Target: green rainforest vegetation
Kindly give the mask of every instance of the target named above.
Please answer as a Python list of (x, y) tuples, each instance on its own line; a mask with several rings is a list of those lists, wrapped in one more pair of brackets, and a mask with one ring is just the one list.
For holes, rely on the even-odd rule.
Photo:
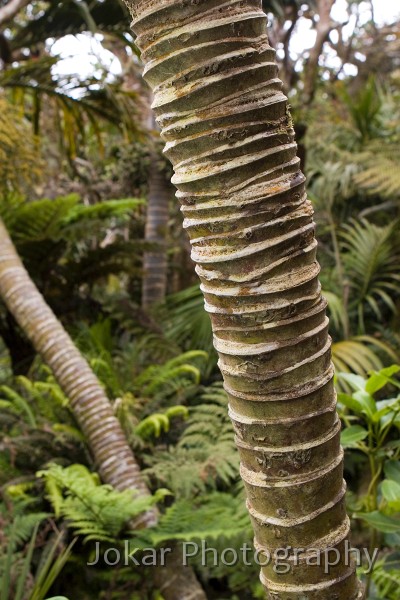
[(0, 0), (0, 600), (400, 600), (400, 6), (384, 0), (19, 0)]

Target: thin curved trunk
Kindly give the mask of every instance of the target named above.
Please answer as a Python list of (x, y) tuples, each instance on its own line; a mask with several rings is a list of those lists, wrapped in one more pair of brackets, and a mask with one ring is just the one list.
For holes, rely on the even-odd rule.
[[(3, 223), (0, 218), (0, 296), (33, 345), (36, 350), (51, 369), (60, 386), (68, 397), (75, 417), (84, 435), (102, 480), (119, 490), (129, 489), (144, 496), (150, 493), (142, 477), (139, 466), (127, 441), (121, 426), (113, 411), (112, 406), (100, 383), (87, 362), (77, 349), (70, 337), (47, 304), (31, 279), (20, 259)], [(174, 565), (158, 569), (154, 572), (156, 585), (160, 587), (166, 600), (205, 600), (205, 596), (191, 569)], [(135, 527), (148, 527), (156, 524), (158, 516), (155, 508), (140, 516), (134, 523)], [(180, 552), (176, 549), (175, 556)]]
[[(353, 564), (345, 565), (344, 545), (350, 529), (344, 501), (343, 454), (339, 441), (340, 423), (336, 412), (326, 303), (320, 292), (312, 207), (306, 196), (305, 182), (296, 153), (293, 126), (277, 72), (275, 53), (268, 44), (265, 16), (258, 0), (126, 0), (134, 18), (133, 26), (145, 65), (145, 77), (154, 90), (154, 110), (166, 144), (165, 152), (175, 166), (174, 182), (192, 245), (192, 254), (214, 330), (214, 341), (230, 404), (230, 412), (241, 457), (241, 474), (248, 494), (247, 504), (255, 532), (255, 545), (269, 553), (290, 547), (290, 572), (278, 574), (273, 563), (262, 568), (261, 578), (269, 599), (354, 600), (363, 596)], [(339, 549), (340, 563), (328, 570), (323, 559), (317, 567), (318, 554), (330, 547)]]
[(168, 208), (170, 196), (170, 189), (164, 173), (160, 167), (160, 160), (156, 152), (152, 151), (150, 156), (149, 185), (145, 233), (145, 241), (153, 245), (153, 249), (144, 253), (143, 267), (142, 304), (143, 309), (149, 309), (156, 304), (162, 302), (165, 298), (167, 286), (167, 270), (168, 266), (167, 255), (167, 234), (169, 213)]

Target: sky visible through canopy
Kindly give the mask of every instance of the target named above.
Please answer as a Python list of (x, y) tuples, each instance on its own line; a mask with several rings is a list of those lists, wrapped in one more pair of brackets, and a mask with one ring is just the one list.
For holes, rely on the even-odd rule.
[[(76, 75), (81, 78), (94, 75), (101, 77), (102, 73), (106, 72), (113, 76), (121, 73), (121, 66), (118, 59), (110, 52), (103, 47), (101, 41), (103, 37), (99, 34), (94, 35), (88, 34), (82, 34), (75, 36), (69, 35), (59, 40), (51, 46), (51, 52), (62, 58), (54, 68), (54, 75), (59, 76)], [(313, 46), (315, 39), (315, 32), (309, 19), (301, 18), (298, 23), (291, 40), (290, 50), (294, 58)], [(399, 0), (373, 0), (374, 16), (378, 25), (391, 23), (400, 17), (400, 5)], [(346, 22), (349, 18), (346, 0), (336, 0), (331, 14), (333, 19), (341, 23)], [(370, 2), (361, 2), (359, 9), (361, 23), (368, 21), (371, 17)], [(350, 36), (355, 24), (355, 18), (353, 14), (343, 31), (344, 38)], [(331, 50), (327, 58), (330, 67), (334, 68), (339, 60)], [(344, 75), (354, 75), (354, 65), (347, 65), (343, 71)], [(336, 35), (335, 31), (330, 35)]]

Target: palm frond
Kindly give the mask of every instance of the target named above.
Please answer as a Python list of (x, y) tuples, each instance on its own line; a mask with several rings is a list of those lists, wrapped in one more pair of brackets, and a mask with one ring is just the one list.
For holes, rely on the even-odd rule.
[(351, 372), (362, 376), (366, 376), (371, 371), (383, 369), (383, 362), (393, 361), (398, 362), (400, 357), (389, 344), (370, 336), (365, 335), (363, 336), (357, 336), (350, 339), (332, 343), (332, 359), (336, 372)]
[(399, 199), (400, 195), (400, 150), (399, 141), (384, 143), (380, 140), (374, 140), (365, 147), (364, 151), (355, 156), (354, 159), (359, 165), (359, 171), (354, 177), (355, 183), (370, 194), (387, 198)]
[(381, 321), (385, 310), (395, 312), (394, 298), (400, 293), (400, 249), (396, 230), (398, 226), (397, 221), (381, 228), (364, 219), (358, 221), (353, 220), (351, 223), (344, 225), (341, 234), (343, 258), (347, 281), (351, 291), (349, 307), (358, 309), (360, 333), (365, 333), (364, 317), (367, 307), (376, 320)]
[(0, 87), (10, 92), (15, 105), (20, 107), (30, 118), (36, 134), (40, 133), (40, 115), (44, 105), (49, 112), (49, 100), (53, 107), (52, 113), (55, 120), (55, 130), (60, 132), (62, 144), (70, 157), (75, 157), (78, 145), (86, 141), (86, 133), (91, 127), (97, 136), (100, 136), (99, 120), (129, 132), (137, 132), (135, 118), (137, 106), (135, 91), (125, 90), (117, 83), (100, 82), (97, 78), (81, 80), (74, 76), (54, 77), (53, 69), (59, 59), (49, 56), (45, 56), (37, 60), (29, 60), (19, 65), (0, 71)]
[(115, 0), (104, 0), (100, 2), (79, 2), (72, 0), (62, 1), (52, 0), (37, 16), (34, 11), (26, 25), (21, 26), (12, 40), (11, 47), (15, 49), (33, 46), (44, 42), (50, 37), (57, 39), (69, 34), (75, 34), (85, 31), (92, 30), (94, 25), (100, 31), (113, 33), (126, 32), (129, 15), (123, 4)]
[(338, 295), (331, 291), (324, 289), (322, 293), (328, 302), (328, 314), (336, 330), (339, 331), (344, 329), (346, 324), (345, 317), (343, 302), (341, 298)]
[(317, 155), (308, 174), (310, 181), (310, 187), (309, 192), (310, 198), (317, 209), (325, 210), (328, 207), (332, 208), (335, 203), (345, 200), (351, 197), (355, 193), (354, 177), (358, 170), (357, 165), (353, 162), (338, 160), (342, 157), (338, 151), (337, 161), (327, 161)]
[(27, 121), (23, 119), (19, 111), (0, 95), (0, 194), (4, 208), (11, 212), (13, 208), (13, 204), (18, 201), (19, 195), (27, 191), (39, 180), (42, 170), (42, 165), (37, 150), (37, 142)]

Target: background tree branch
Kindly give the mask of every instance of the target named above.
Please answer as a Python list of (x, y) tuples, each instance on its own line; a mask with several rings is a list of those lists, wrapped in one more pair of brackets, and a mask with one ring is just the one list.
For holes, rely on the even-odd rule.
[(0, 27), (12, 19), (20, 10), (29, 4), (29, 0), (12, 0), (4, 6), (0, 8)]

